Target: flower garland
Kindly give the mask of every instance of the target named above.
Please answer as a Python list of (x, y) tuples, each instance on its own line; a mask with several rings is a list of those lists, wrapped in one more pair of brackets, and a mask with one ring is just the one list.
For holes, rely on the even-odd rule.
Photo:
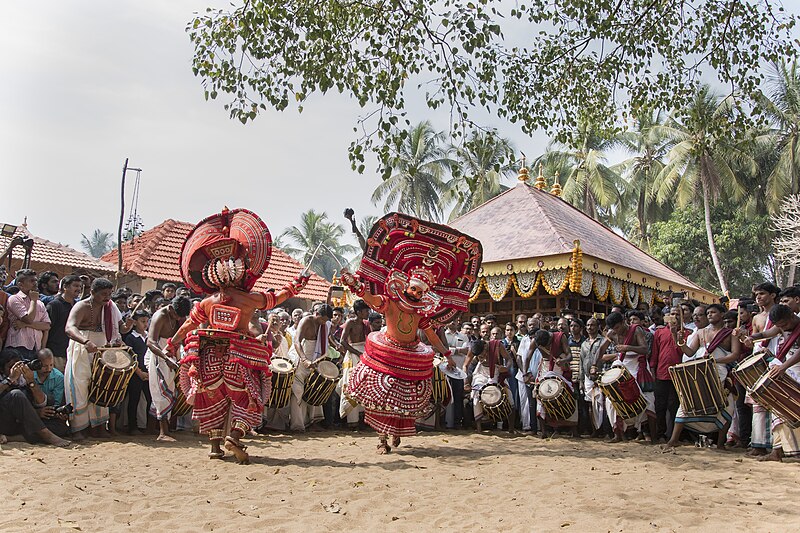
[(537, 290), (541, 280), (541, 276), (539, 272), (526, 272), (524, 273), (518, 273), (512, 276), (512, 282), (518, 295), (523, 298), (530, 298)]
[(587, 271), (583, 271), (582, 274), (580, 289), (580, 295), (586, 297), (590, 296), (593, 288), (593, 277), (592, 273)]
[(569, 269), (557, 269), (555, 270), (550, 270), (542, 272), (542, 279), (541, 281), (546, 291), (551, 295), (559, 295), (566, 289), (569, 283), (569, 277), (568, 275)]
[(609, 287), (610, 285), (610, 291), (609, 295), (613, 303), (617, 305), (623, 304), (624, 293), (625, 291), (624, 284), (619, 280), (610, 277)]
[(582, 285), (582, 258), (583, 254), (580, 245), (580, 241), (576, 239), (574, 243), (575, 248), (573, 249), (571, 261), (571, 273), (569, 279), (569, 288), (574, 293), (579, 293)]
[(507, 274), (502, 274), (498, 275), (484, 277), (486, 290), (494, 301), (501, 301), (508, 291), (511, 286), (511, 275)]
[(601, 302), (605, 301), (607, 298), (609, 290), (609, 278), (603, 275), (598, 273), (594, 273), (593, 278), (594, 292), (597, 299)]

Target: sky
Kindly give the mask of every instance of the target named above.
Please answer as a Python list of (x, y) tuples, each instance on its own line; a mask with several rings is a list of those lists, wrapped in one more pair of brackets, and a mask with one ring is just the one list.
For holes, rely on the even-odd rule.
[[(352, 129), (363, 110), (349, 97), (332, 93), (307, 102), (301, 115), (291, 108), (283, 112), (269, 110), (247, 125), (229, 118), (221, 100), (205, 102), (200, 80), (191, 73), (192, 46), (184, 29), (195, 11), (228, 3), (213, 0), (121, 1), (114, 2), (47, 0), (36, 2), (4, 2), (0, 26), (0, 73), (0, 186), (5, 194), (0, 223), (20, 224), (26, 218), (32, 234), (80, 249), (81, 234), (89, 234), (96, 228), (116, 234), (120, 209), (120, 178), (126, 157), (131, 167), (142, 168), (138, 212), (147, 230), (168, 218), (194, 223), (226, 206), (248, 208), (262, 217), (275, 237), (300, 221), (300, 214), (310, 209), (327, 212), (331, 220), (350, 226), (341, 214), (347, 206), (355, 209), (357, 217), (383, 214), (383, 205), (374, 206), (369, 198), (381, 180), (374, 166), (360, 175), (350, 169), (347, 149), (355, 134)], [(544, 133), (528, 137), (512, 126), (499, 131), (529, 156), (541, 154), (548, 142)], [(409, 116), (412, 123), (431, 118), (430, 110), (412, 99)], [(445, 130), (447, 122), (441, 116), (432, 118), (435, 127)], [(134, 173), (129, 171), (126, 197), (130, 202)]]

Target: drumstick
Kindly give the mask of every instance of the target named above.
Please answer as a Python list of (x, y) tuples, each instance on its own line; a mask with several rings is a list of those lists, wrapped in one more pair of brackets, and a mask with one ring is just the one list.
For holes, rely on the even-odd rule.
[(131, 316), (141, 307), (144, 301), (144, 300), (143, 296), (139, 301), (139, 302), (136, 306), (131, 312)]

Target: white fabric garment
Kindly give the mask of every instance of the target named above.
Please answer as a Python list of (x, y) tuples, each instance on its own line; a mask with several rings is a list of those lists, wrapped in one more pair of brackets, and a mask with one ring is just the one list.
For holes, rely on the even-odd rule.
[[(339, 411), (342, 418), (346, 418), (347, 424), (354, 424), (359, 422), (359, 413), (363, 411), (363, 407), (352, 402), (352, 400), (348, 399), (344, 393), (347, 387), (350, 375), (356, 366), (360, 361), (360, 355), (354, 352), (348, 351), (345, 356), (342, 366), (342, 374), (338, 386), (338, 390), (340, 397)], [(363, 353), (365, 342), (350, 343), (351, 347), (356, 349)]]
[[(647, 412), (655, 413), (655, 397), (654, 392), (641, 392), (642, 396), (646, 402), (646, 407), (644, 412), (632, 419), (622, 419), (618, 414), (610, 399), (605, 398), (605, 407), (608, 418), (612, 428), (616, 428), (625, 431), (628, 427), (633, 426), (640, 430), (642, 423), (647, 420)], [(639, 359), (640, 355), (634, 352), (627, 352), (622, 361), (615, 359), (611, 366), (624, 366), (635, 379), (637, 379), (639, 367)]]
[[(158, 420), (169, 419), (172, 410), (176, 402), (176, 372), (168, 366), (167, 362), (153, 353), (149, 348), (145, 356), (145, 361), (149, 378), (149, 387), (152, 399), (152, 405), (151, 409)], [(163, 349), (166, 345), (168, 339), (162, 337), (157, 344)]]
[[(88, 400), (92, 371), (92, 367), (95, 355), (88, 352), (85, 346), (71, 339), (68, 345), (65, 378), (65, 398), (66, 404), (72, 404), (74, 411), (69, 417), (71, 432), (78, 432), (90, 427), (95, 427), (103, 425), (108, 421), (109, 415), (108, 408), (98, 406)], [(80, 331), (81, 335), (87, 338), (96, 345), (101, 346), (106, 344), (106, 335), (102, 332)]]
[[(309, 406), (302, 398), (305, 388), (305, 382), (310, 373), (310, 369), (300, 362), (299, 354), (296, 353), (296, 348), (294, 344), (289, 352), (290, 357), (298, 361), (292, 386), (292, 395), (289, 403), (290, 409), (290, 429), (294, 431), (302, 431), (311, 424), (324, 419), (323, 406)], [(307, 359), (313, 361), (320, 358), (320, 346), (319, 339), (304, 339), (300, 342)]]

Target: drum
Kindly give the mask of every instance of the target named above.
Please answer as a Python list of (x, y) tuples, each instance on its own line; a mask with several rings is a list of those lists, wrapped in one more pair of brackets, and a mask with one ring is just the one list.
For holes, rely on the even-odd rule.
[(539, 400), (543, 405), (547, 413), (552, 419), (559, 420), (569, 420), (573, 415), (576, 408), (576, 400), (572, 392), (562, 378), (556, 377), (545, 377), (538, 383), (536, 393)]
[(505, 421), (511, 413), (512, 409), (512, 405), (503, 388), (497, 384), (490, 383), (483, 386), (479, 393), (479, 400), (484, 412), (489, 419), (498, 422)]
[(442, 405), (448, 403), (450, 395), (449, 389), (446, 376), (437, 366), (442, 363), (443, 359), (435, 358), (433, 360), (432, 391), (431, 402), (435, 404)]
[(702, 358), (675, 365), (669, 368), (669, 372), (678, 395), (682, 409), (687, 417), (713, 415), (726, 408), (727, 402), (718, 374), (715, 361), (710, 358)]
[(310, 373), (306, 380), (302, 400), (310, 405), (317, 406), (323, 405), (329, 398), (334, 390), (340, 374), (339, 370), (336, 364), (327, 359), (321, 359), (312, 364)]
[(137, 360), (132, 351), (129, 347), (109, 347), (99, 348), (94, 358), (88, 398), (90, 402), (103, 407), (113, 407), (122, 402), (129, 382), (134, 373), (137, 366)]
[(791, 428), (800, 428), (800, 384), (785, 373), (775, 378), (771, 377), (767, 374), (763, 375), (748, 391), (755, 402), (775, 412)]
[(599, 378), (598, 385), (605, 396), (609, 399), (619, 415), (625, 420), (629, 420), (637, 417), (646, 410), (647, 403), (636, 380), (625, 366), (614, 366), (605, 371)]
[(736, 379), (746, 388), (752, 388), (755, 384), (768, 370), (768, 365), (767, 360), (770, 355), (768, 351), (755, 353), (738, 363), (733, 370)]
[(176, 390), (176, 401), (172, 411), (172, 416), (175, 417), (184, 416), (190, 413), (193, 407), (193, 406), (188, 403), (185, 395), (183, 392), (179, 382), (179, 373), (175, 380)]
[(273, 357), (270, 366), (272, 373), (272, 384), (270, 396), (268, 401), (265, 407), (272, 408), (282, 408), (288, 405), (291, 397), (291, 389), (294, 378), (295, 370), (295, 366), (289, 359), (282, 357)]

